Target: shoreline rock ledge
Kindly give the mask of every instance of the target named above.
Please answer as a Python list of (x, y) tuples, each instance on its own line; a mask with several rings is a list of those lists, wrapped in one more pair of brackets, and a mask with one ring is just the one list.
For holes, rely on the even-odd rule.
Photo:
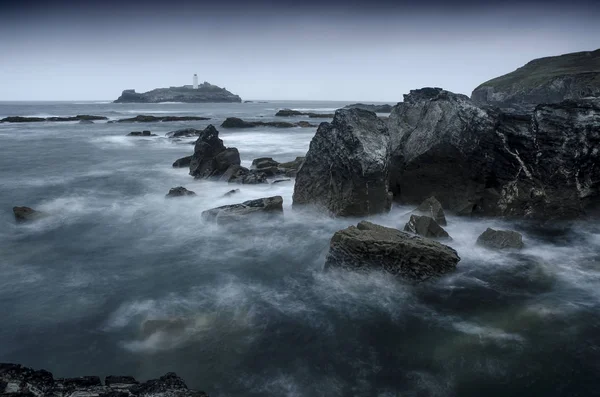
[(295, 208), (308, 205), (324, 210), (333, 216), (366, 216), (390, 211), (392, 198), (389, 188), (390, 141), (387, 126), (372, 112), (360, 109), (338, 109), (331, 123), (321, 123), (312, 141), (304, 162), (297, 173), (293, 196), (293, 204)]
[(209, 397), (205, 392), (188, 389), (185, 381), (172, 372), (168, 373), (158, 379), (149, 380), (141, 383), (131, 376), (107, 376), (103, 385), (98, 376), (87, 376), (75, 378), (54, 378), (51, 372), (44, 370), (35, 370), (18, 364), (0, 363), (0, 396), (32, 396), (41, 397), (94, 396), (117, 397), (134, 397), (138, 396), (151, 397)]

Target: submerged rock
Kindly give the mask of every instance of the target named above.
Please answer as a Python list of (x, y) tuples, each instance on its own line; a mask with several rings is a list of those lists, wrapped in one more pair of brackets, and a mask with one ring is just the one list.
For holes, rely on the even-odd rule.
[(240, 165), (239, 151), (235, 148), (226, 148), (221, 140), (218, 136), (219, 133), (213, 125), (208, 125), (200, 134), (195, 144), (194, 153), (190, 162), (190, 174), (196, 178), (219, 178), (228, 170), (231, 165)]
[(195, 196), (196, 194), (195, 192), (188, 190), (184, 187), (182, 186), (178, 186), (180, 187), (171, 188), (166, 196), (168, 198), (176, 197), (189, 196)]
[(126, 136), (143, 137), (158, 136), (155, 134), (151, 133), (151, 131), (146, 130), (144, 131), (135, 131), (131, 132)]
[(222, 196), (227, 197), (228, 197), (233, 195), (237, 193), (240, 193), (240, 189), (233, 189), (227, 192)]
[(94, 122), (90, 120), (84, 119), (82, 120), (80, 120), (78, 124), (94, 124)]
[(238, 128), (242, 129), (246, 128), (265, 127), (285, 128), (302, 127), (314, 127), (314, 125), (307, 125), (306, 122), (302, 123), (274, 122), (252, 121), (246, 121), (236, 117), (228, 117), (221, 125), (221, 127), (226, 128)]
[(505, 230), (495, 230), (488, 227), (485, 232), (480, 235), (477, 240), (477, 245), (492, 249), (522, 249), (524, 246), (522, 239), (522, 235), (518, 232)]
[(411, 215), (411, 216), (404, 228), (404, 230), (425, 237), (430, 238), (447, 239), (451, 239), (449, 235), (432, 217), (426, 216)]
[(454, 270), (460, 259), (455, 250), (436, 241), (409, 234), (398, 230), (377, 225), (363, 220), (356, 226), (351, 226), (335, 233), (330, 242), (330, 248), (326, 260), (325, 269), (334, 268), (345, 268), (355, 270), (383, 270), (392, 274), (414, 281), (422, 281)]
[(0, 396), (35, 396), (42, 397), (47, 396), (60, 397), (77, 396), (134, 397), (209, 397), (206, 393), (188, 389), (184, 381), (174, 373), (168, 373), (160, 378), (141, 383), (131, 376), (106, 376), (104, 386), (98, 376), (87, 376), (76, 378), (60, 378), (54, 379), (52, 373), (44, 370), (36, 370), (16, 364), (0, 363)]
[(280, 196), (275, 196), (259, 199), (246, 201), (240, 204), (227, 205), (215, 208), (202, 212), (201, 216), (204, 221), (215, 222), (220, 225), (238, 222), (244, 220), (250, 216), (263, 215), (270, 215), (281, 216), (283, 213), (283, 198)]
[(413, 212), (419, 214), (431, 217), (441, 226), (446, 226), (447, 224), (444, 211), (440, 202), (436, 198), (432, 196), (423, 201)]
[(120, 123), (141, 122), (162, 122), (185, 121), (198, 121), (209, 120), (211, 119), (206, 117), (190, 116), (161, 116), (143, 115), (139, 115), (131, 118), (120, 119), (116, 121)]
[(181, 129), (173, 131), (168, 132), (165, 136), (169, 138), (190, 137), (199, 136), (202, 130), (198, 130), (193, 128), (184, 128), (186, 129)]
[(17, 222), (33, 221), (47, 216), (45, 213), (35, 210), (29, 207), (21, 206), (21, 207), (17, 206), (13, 208), (13, 213)]
[(178, 168), (189, 167), (190, 164), (193, 156), (187, 156), (177, 160), (172, 164), (173, 168)]
[(306, 116), (310, 118), (333, 118), (334, 114), (317, 113), (311, 112), (304, 112), (288, 109), (283, 109), (278, 111), (274, 116), (281, 117)]
[(365, 216), (389, 211), (392, 199), (388, 193), (389, 167), (389, 136), (387, 127), (374, 113), (358, 109), (343, 109), (337, 111), (332, 123), (321, 123), (310, 144), (310, 148), (305, 159), (296, 176), (293, 198), (294, 207), (309, 205), (322, 209), (335, 216)]
[(61, 122), (78, 121), (83, 122), (97, 120), (108, 120), (108, 118), (104, 116), (82, 115), (76, 115), (78, 116), (54, 117), (49, 117), (45, 118), (39, 117), (34, 117), (12, 116), (6, 117), (0, 120), (0, 122), (20, 123), (23, 122), (42, 122), (46, 121), (53, 122)]

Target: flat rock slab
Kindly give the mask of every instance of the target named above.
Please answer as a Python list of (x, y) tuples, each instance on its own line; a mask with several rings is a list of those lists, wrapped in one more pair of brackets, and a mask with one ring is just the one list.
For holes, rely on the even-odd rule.
[(274, 196), (272, 197), (262, 198), (254, 200), (250, 200), (239, 204), (227, 205), (215, 208), (202, 212), (201, 216), (204, 221), (215, 222), (220, 225), (234, 223), (245, 220), (250, 216), (261, 215), (283, 215), (283, 198), (280, 196)]
[(479, 245), (491, 249), (522, 249), (524, 246), (522, 239), (522, 235), (518, 232), (506, 230), (495, 230), (488, 227), (485, 232), (480, 235), (477, 240), (477, 245)]
[(460, 258), (455, 250), (436, 241), (409, 234), (399, 230), (378, 225), (363, 220), (356, 226), (351, 226), (335, 233), (330, 242), (330, 249), (326, 259), (325, 268), (344, 268), (356, 270), (362, 270), (379, 269), (412, 281), (422, 281), (454, 270)]

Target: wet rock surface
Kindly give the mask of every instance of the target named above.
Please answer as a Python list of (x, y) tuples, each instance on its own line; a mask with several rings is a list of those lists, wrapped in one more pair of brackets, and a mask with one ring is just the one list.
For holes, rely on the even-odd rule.
[(304, 112), (295, 110), (287, 109), (283, 109), (278, 111), (274, 116), (281, 117), (307, 116), (310, 118), (333, 118), (335, 114), (330, 114), (310, 112)]
[(476, 244), (491, 249), (522, 249), (524, 246), (521, 234), (517, 232), (508, 230), (496, 230), (489, 228), (479, 236)]
[(274, 196), (272, 197), (262, 198), (254, 200), (249, 200), (239, 204), (227, 205), (215, 208), (202, 212), (202, 219), (209, 222), (214, 222), (220, 225), (235, 223), (260, 215), (269, 217), (274, 216), (283, 216), (283, 198), (280, 196)]
[(444, 239), (451, 239), (448, 233), (432, 218), (427, 216), (412, 215), (403, 230), (409, 232), (425, 237), (429, 238)]
[(189, 190), (182, 186), (178, 186), (178, 187), (171, 188), (166, 196), (168, 198), (179, 197), (190, 196), (194, 196), (197, 194), (194, 192)]
[(412, 281), (422, 281), (454, 270), (460, 259), (455, 250), (436, 241), (413, 235), (394, 229), (374, 224), (363, 220), (356, 226), (351, 226), (335, 233), (330, 242), (330, 248), (326, 258), (325, 269), (334, 268), (343, 268), (355, 270), (382, 270)]
[(152, 137), (157, 136), (157, 135), (148, 130), (143, 130), (145, 131), (135, 131), (131, 132), (126, 136), (141, 137)]
[(240, 157), (237, 148), (226, 148), (219, 137), (219, 133), (213, 125), (208, 125), (199, 135), (194, 148), (194, 153), (190, 161), (190, 174), (196, 178), (216, 178), (220, 177), (233, 165), (240, 166)]
[(209, 397), (205, 392), (188, 389), (183, 379), (179, 378), (175, 373), (168, 373), (162, 377), (141, 383), (131, 376), (107, 376), (103, 385), (99, 376), (87, 376), (76, 378), (54, 378), (51, 372), (43, 370), (36, 370), (16, 364), (6, 363), (0, 363), (0, 396), (34, 396), (38, 397), (97, 396), (131, 397), (135, 396), (156, 397)]

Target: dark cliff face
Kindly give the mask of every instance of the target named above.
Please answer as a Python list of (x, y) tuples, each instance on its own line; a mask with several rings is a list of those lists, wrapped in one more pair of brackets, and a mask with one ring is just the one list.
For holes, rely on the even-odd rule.
[(501, 107), (531, 110), (538, 104), (547, 103), (557, 103), (569, 99), (578, 99), (590, 97), (600, 97), (600, 50), (575, 53), (537, 59), (530, 62), (513, 72), (496, 78), (482, 84), (473, 91), (471, 97), (474, 102), (481, 105), (491, 105)]
[(583, 215), (594, 206), (600, 192), (600, 169), (594, 166), (600, 159), (600, 101), (594, 100), (567, 101), (557, 104), (539, 105), (532, 114), (505, 113), (493, 108), (481, 108), (464, 96), (437, 89), (414, 90), (391, 112), (389, 126), (392, 148), (390, 188), (394, 191), (396, 199), (408, 203), (418, 203), (433, 194), (445, 207), (462, 214), (478, 214), (492, 216), (514, 216), (546, 219), (557, 218), (571, 218)]
[(217, 102), (224, 103), (241, 102), (241, 98), (237, 95), (233, 94), (225, 89), (205, 82), (196, 89), (186, 86), (181, 87), (159, 88), (143, 93), (138, 93), (133, 90), (124, 90), (119, 98), (114, 103), (149, 103), (172, 102), (199, 103), (204, 103)]

